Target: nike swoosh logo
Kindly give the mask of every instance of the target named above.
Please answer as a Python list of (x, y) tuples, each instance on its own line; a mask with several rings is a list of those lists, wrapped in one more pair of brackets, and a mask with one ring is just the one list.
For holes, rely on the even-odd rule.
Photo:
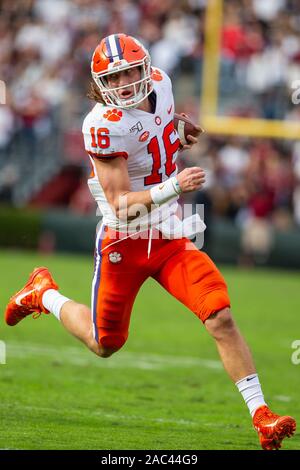
[(173, 106), (172, 104), (171, 107), (168, 109), (167, 110), (168, 114), (170, 114), (172, 110)]
[(165, 184), (162, 184), (159, 186), (159, 190), (162, 190), (164, 188)]
[[(262, 426), (263, 427), (269, 428), (270, 426), (270, 428), (276, 426), (276, 425), (278, 422), (279, 418), (278, 417), (275, 421), (269, 424), (266, 424)], [(259, 424), (258, 426), (254, 426), (256, 430), (256, 431), (260, 432), (261, 431), (261, 426)]]
[(25, 297), (35, 291), (34, 290), (34, 289), (30, 291), (19, 295), (15, 300), (16, 304), (20, 306), (22, 306), (22, 303), (21, 302)]
[(249, 381), (253, 380), (255, 377), (250, 377), (252, 378), (248, 378), (245, 380)]
[(278, 421), (279, 417), (278, 419), (274, 421), (274, 422), (270, 424), (264, 425), (266, 427), (272, 427), (276, 425)]

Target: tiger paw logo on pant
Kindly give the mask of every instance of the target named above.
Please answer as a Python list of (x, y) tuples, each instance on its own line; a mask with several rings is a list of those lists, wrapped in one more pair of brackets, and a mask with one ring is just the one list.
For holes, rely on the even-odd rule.
[(109, 256), (109, 261), (114, 264), (120, 263), (122, 260), (122, 255), (120, 253), (116, 252), (110, 252), (108, 258)]

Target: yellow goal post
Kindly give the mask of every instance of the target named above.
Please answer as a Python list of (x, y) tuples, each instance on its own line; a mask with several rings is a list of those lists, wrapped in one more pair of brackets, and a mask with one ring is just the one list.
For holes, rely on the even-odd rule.
[(228, 116), (218, 116), (218, 98), (221, 49), (221, 35), (223, 20), (223, 4), (224, 0), (208, 0), (207, 3), (205, 23), (205, 34), (203, 60), (202, 91), (201, 96), (201, 125), (207, 133), (216, 134), (234, 135), (254, 137), (262, 137), (292, 139), (300, 139), (300, 123), (292, 121), (271, 120)]

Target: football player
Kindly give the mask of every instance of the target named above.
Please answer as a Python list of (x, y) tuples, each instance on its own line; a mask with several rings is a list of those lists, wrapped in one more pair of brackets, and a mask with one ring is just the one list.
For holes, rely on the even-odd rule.
[[(14, 325), (33, 312), (53, 313), (67, 330), (79, 339), (96, 355), (107, 358), (120, 349), (127, 340), (131, 312), (135, 298), (141, 286), (148, 277), (153, 277), (172, 295), (189, 308), (203, 323), (209, 334), (214, 338), (225, 369), (243, 396), (264, 449), (278, 449), (284, 438), (292, 435), (296, 427), (295, 420), (289, 416), (280, 416), (272, 412), (266, 404), (250, 351), (232, 316), (226, 283), (213, 261), (187, 238), (195, 219), (182, 221), (176, 216), (179, 194), (200, 190), (205, 181), (204, 171), (198, 167), (186, 168), (178, 174), (176, 162), (180, 141), (174, 126), (174, 102), (170, 78), (163, 71), (152, 67), (149, 53), (137, 39), (123, 34), (113, 34), (103, 39), (95, 50), (92, 58), (91, 69), (93, 81), (89, 95), (97, 102), (84, 121), (82, 128), (86, 150), (92, 166), (92, 172), (88, 183), (90, 190), (101, 210), (103, 217), (97, 232), (95, 248), (95, 267), (92, 285), (91, 307), (78, 303), (63, 296), (47, 268), (41, 267), (34, 270), (24, 288), (12, 297), (6, 309), (5, 316), (8, 325)], [(203, 230), (205, 225), (196, 219), (194, 232)], [(194, 145), (198, 140), (190, 135), (189, 144)]]

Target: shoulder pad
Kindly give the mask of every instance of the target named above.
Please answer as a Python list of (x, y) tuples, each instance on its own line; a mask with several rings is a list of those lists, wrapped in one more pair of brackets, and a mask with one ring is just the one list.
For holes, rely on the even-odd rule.
[(126, 116), (124, 110), (115, 108), (114, 107), (106, 106), (100, 104), (96, 104), (89, 114), (85, 117), (82, 128), (83, 134), (92, 127), (100, 128), (101, 127), (109, 129), (110, 135), (121, 136), (125, 135), (128, 131), (125, 121), (126, 121)]
[(151, 67), (151, 77), (154, 82), (158, 82), (162, 81), (171, 82), (171, 80), (167, 73), (157, 67)]

